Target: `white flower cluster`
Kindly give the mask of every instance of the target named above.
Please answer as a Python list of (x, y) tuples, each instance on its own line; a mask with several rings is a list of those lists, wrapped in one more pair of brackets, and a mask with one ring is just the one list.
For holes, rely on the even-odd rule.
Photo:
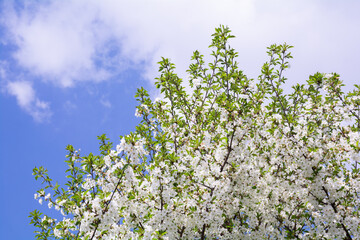
[[(163, 84), (172, 91), (167, 100), (139, 105), (137, 115), (151, 111), (152, 115), (143, 116), (143, 120), (135, 132), (121, 139), (115, 150), (102, 147), (103, 155), (97, 158), (84, 158), (82, 165), (83, 176), (81, 184), (69, 184), (68, 198), (60, 198), (54, 202), (42, 191), (34, 196), (54, 203), (56, 209), (64, 212), (65, 218), (55, 224), (54, 236), (58, 238), (109, 239), (360, 239), (360, 218), (359, 207), (360, 173), (358, 167), (360, 146), (359, 117), (354, 111), (360, 107), (354, 103), (338, 96), (337, 79), (335, 75), (324, 75), (327, 79), (324, 97), (313, 85), (292, 97), (282, 95), (277, 83), (272, 82), (276, 77), (265, 75), (275, 71), (267, 71), (266, 64), (258, 85), (233, 71), (230, 85), (217, 76), (227, 76), (226, 67), (219, 67), (214, 75), (203, 75), (210, 81), (207, 87), (201, 86), (200, 80), (194, 79), (193, 83), (198, 90), (188, 97), (178, 85), (177, 78), (172, 75), (172, 67), (164, 62), (161, 67), (167, 71), (162, 77), (170, 76)], [(352, 124), (344, 124), (348, 119), (352, 120)], [(220, 63), (232, 62), (230, 58)], [(275, 47), (271, 52), (282, 50)], [(171, 89), (171, 80), (175, 81)], [(235, 82), (243, 85), (236, 86)]]
[[(262, 114), (250, 112), (251, 120), (245, 121), (241, 118), (232, 121), (231, 128), (225, 129), (218, 127), (199, 135), (191, 134), (181, 140), (175, 138), (185, 135), (186, 131), (196, 132), (197, 125), (193, 124), (182, 129), (176, 128), (177, 133), (157, 132), (161, 136), (168, 136), (166, 148), (169, 155), (175, 154), (176, 158), (164, 158), (159, 152), (154, 155), (154, 161), (141, 165), (142, 156), (150, 154), (144, 149), (145, 139), (140, 139), (133, 144), (122, 139), (116, 150), (104, 157), (104, 171), (99, 179), (86, 178), (82, 186), (86, 191), (82, 193), (83, 204), (74, 208), (71, 213), (76, 221), (80, 221), (80, 231), (87, 237), (93, 236), (104, 239), (129, 239), (141, 237), (148, 240), (163, 232), (163, 239), (195, 239), (200, 237), (202, 229), (205, 225), (207, 238), (236, 239), (261, 239), (269, 237), (280, 238), (288, 231), (296, 233), (299, 238), (333, 238), (345, 235), (343, 226), (356, 238), (360, 237), (359, 232), (360, 221), (357, 214), (359, 203), (358, 193), (360, 182), (358, 178), (351, 178), (351, 173), (345, 166), (351, 157), (359, 155), (352, 146), (359, 146), (360, 134), (343, 127), (330, 128), (333, 124), (325, 116), (317, 115), (312, 118), (321, 123), (316, 129), (310, 130), (304, 126), (307, 113), (303, 113), (300, 123), (291, 131), (278, 113), (267, 119), (267, 110), (263, 108)], [(89, 193), (96, 186), (102, 189), (102, 194), (95, 197)], [(219, 109), (222, 121), (229, 121), (229, 116), (223, 109)], [(120, 153), (126, 153), (127, 158), (118, 158)], [(132, 231), (140, 226), (144, 230), (140, 232)], [(321, 112), (329, 106), (323, 106), (317, 111)], [(273, 119), (279, 127), (274, 128)], [(94, 228), (94, 222), (98, 222), (97, 228)], [(175, 141), (179, 141), (175, 151)], [(120, 169), (123, 175), (117, 175)], [(227, 224), (232, 227), (229, 231)]]
[(199, 79), (194, 79), (192, 80), (194, 87), (197, 87), (201, 85), (201, 80)]

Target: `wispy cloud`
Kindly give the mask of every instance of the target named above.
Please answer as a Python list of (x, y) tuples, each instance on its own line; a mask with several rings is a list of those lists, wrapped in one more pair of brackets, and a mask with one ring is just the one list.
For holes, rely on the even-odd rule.
[(49, 109), (49, 103), (39, 100), (36, 96), (36, 94), (30, 82), (24, 81), (16, 81), (7, 83), (7, 89), (8, 93), (16, 97), (19, 106), (33, 117), (36, 122), (42, 122), (47, 121), (51, 117), (51, 113)]
[(110, 101), (106, 99), (102, 98), (101, 100), (100, 98), (100, 103), (105, 107), (107, 108), (111, 108), (112, 105)]
[(78, 81), (88, 80), (95, 81), (101, 81), (109, 78), (110, 74), (106, 69), (100, 67), (96, 64), (98, 51), (104, 52), (106, 47), (101, 44), (105, 43), (100, 39), (105, 36), (97, 31), (101, 32), (102, 26), (96, 24), (96, 8), (91, 8), (80, 2), (77, 4), (76, 2), (65, 4), (58, 2), (54, 2), (42, 5), (37, 2), (38, 5), (32, 7), (28, 6), (17, 13), (11, 6), (7, 6), (6, 21), (6, 25), (9, 32), (9, 41), (13, 41), (16, 45), (17, 49), (14, 53), (14, 58), (18, 61), (19, 65), (30, 71), (32, 74), (41, 76), (44, 80), (51, 81), (62, 87), (67, 87), (72, 86)]
[[(225, 0), (220, 2), (215, 0), (149, 1), (144, 0), (124, 1), (104, 0), (106, 1), (54, 1), (30, 4), (17, 11), (9, 6), (4, 14), (5, 22), (11, 36), (18, 48), (14, 55), (21, 66), (62, 86), (72, 86), (78, 81), (90, 80), (95, 81), (105, 80), (118, 71), (125, 62), (146, 62), (144, 75), (152, 79), (157, 69), (155, 65), (161, 56), (168, 56), (178, 63), (180, 70), (184, 70), (188, 63), (189, 56), (194, 49), (203, 48), (209, 44), (209, 37), (215, 27), (221, 24), (228, 24), (239, 38), (232, 42), (247, 59), (244, 65), (262, 62), (264, 49), (269, 43), (286, 41), (291, 44), (296, 44), (299, 50), (310, 53), (318, 60), (329, 62), (323, 55), (329, 52), (349, 55), (343, 45), (333, 48), (341, 42), (355, 43), (360, 36), (352, 30), (356, 25), (351, 13), (345, 12), (353, 5), (360, 5), (353, 1), (347, 4), (339, 4), (333, 1), (324, 2), (306, 1), (288, 1), (280, 0), (269, 2), (254, 0)], [(254, 72), (257, 67), (251, 67), (250, 72)], [(339, 33), (329, 36), (330, 32)]]
[(75, 110), (77, 109), (77, 105), (72, 102), (73, 101), (68, 100), (64, 102), (63, 105), (63, 109), (64, 109), (66, 113), (70, 114), (71, 113)]
[(7, 31), (6, 41), (16, 46), (13, 56), (19, 66), (32, 75), (61, 87), (76, 87), (77, 83), (86, 81), (99, 82), (110, 79), (128, 67), (138, 67), (145, 78), (152, 82), (157, 75), (157, 63), (162, 56), (171, 58), (180, 73), (185, 74), (192, 51), (196, 49), (209, 54), (208, 47), (213, 29), (221, 24), (229, 25), (237, 37), (231, 43), (240, 53), (239, 62), (242, 69), (252, 77), (256, 77), (262, 64), (266, 59), (266, 47), (273, 43), (287, 43), (295, 46), (294, 53), (295, 59), (288, 76), (296, 82), (303, 81), (315, 71), (329, 72), (334, 71), (342, 73), (348, 83), (356, 83), (358, 74), (354, 71), (359, 53), (360, 32), (356, 30), (360, 17), (354, 9), (360, 6), (359, 1), (349, 1), (345, 3), (331, 0), (325, 1), (297, 0), (293, 1), (281, 0), (270, 1), (252, 0), (183, 0), (175, 1), (155, 0), (151, 1), (145, 0), (106, 0), (102, 1), (88, 0), (77, 1), (37, 1), (16, 9), (10, 4), (4, 6), (2, 22)]

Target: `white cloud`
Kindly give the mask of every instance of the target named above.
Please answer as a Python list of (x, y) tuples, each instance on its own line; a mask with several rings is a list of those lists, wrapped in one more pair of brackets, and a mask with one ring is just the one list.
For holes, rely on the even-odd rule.
[(360, 54), (360, 32), (356, 31), (360, 17), (356, 10), (360, 5), (358, 1), (337, 2), (332, 0), (322, 1), (300, 0), (289, 1), (285, 0), (264, 1), (260, 0), (179, 0), (175, 1), (161, 0), (105, 0), (101, 1), (89, 0), (69, 1), (54, 1), (36, 2), (16, 11), (9, 5), (5, 9), (2, 20), (8, 31), (7, 42), (13, 41), (18, 48), (14, 53), (14, 57), (21, 66), (32, 74), (41, 76), (43, 80), (52, 82), (61, 87), (74, 86), (80, 81), (103, 81), (131, 66), (141, 67), (145, 77), (152, 82), (157, 75), (157, 63), (161, 56), (168, 57), (175, 63), (180, 73), (185, 74), (193, 50), (198, 49), (205, 53), (209, 53), (208, 48), (214, 28), (222, 24), (229, 25), (237, 37), (230, 44), (239, 52), (240, 67), (249, 75), (256, 78), (260, 71), (261, 66), (266, 60), (266, 47), (273, 43), (287, 43), (295, 46), (293, 51), (294, 57), (287, 77), (295, 82), (304, 82), (309, 75), (317, 71), (324, 72), (336, 71), (342, 75), (346, 84), (357, 83), (357, 59)]
[(35, 98), (35, 94), (33, 89), (30, 83), (28, 82), (11, 82), (13, 83), (9, 83), (8, 86), (9, 93), (15, 96), (16, 96), (18, 103), (21, 107), (25, 108), (31, 104), (34, 100)]
[[(10, 32), (19, 48), (14, 56), (22, 66), (33, 72), (53, 81), (62, 86), (72, 86), (78, 81), (90, 80), (99, 81), (106, 79), (123, 67), (117, 67), (115, 62), (120, 61), (119, 66), (128, 61), (135, 63), (146, 61), (145, 74), (151, 80), (157, 71), (156, 62), (163, 56), (170, 57), (175, 61), (182, 72), (184, 72), (192, 51), (199, 48), (205, 50), (210, 42), (210, 36), (214, 28), (221, 23), (230, 26), (238, 38), (232, 44), (241, 52), (241, 63), (253, 74), (257, 73), (264, 58), (265, 47), (274, 42), (295, 44), (299, 66), (296, 70), (302, 72), (302, 67), (308, 67), (307, 72), (312, 71), (315, 65), (319, 70), (330, 68), (349, 70), (343, 60), (350, 58), (355, 59), (360, 51), (358, 46), (359, 34), (355, 31), (359, 18), (356, 11), (349, 12), (357, 3), (351, 0), (347, 4), (334, 1), (295, 1), (279, 0), (275, 1), (245, 0), (186, 0), (176, 1), (156, 0), (150, 1), (146, 0), (120, 1), (111, 0), (97, 1), (54, 1), (32, 4), (17, 12), (11, 9), (5, 13), (6, 23)], [(111, 53), (118, 45), (120, 49), (112, 58), (104, 57), (107, 53)], [(101, 62), (101, 67), (96, 63)], [(112, 66), (111, 71), (107, 66)]]
[(28, 7), (17, 13), (10, 7), (7, 8), (6, 24), (10, 33), (11, 38), (16, 44), (18, 48), (14, 55), (19, 64), (34, 74), (42, 76), (44, 79), (54, 81), (59, 85), (65, 87), (72, 86), (76, 81), (87, 80), (101, 81), (109, 77), (110, 73), (105, 69), (97, 67), (95, 63), (97, 56), (96, 52), (105, 42), (101, 41), (97, 31), (101, 30), (103, 26), (95, 24), (96, 18), (96, 8), (86, 7), (85, 2), (75, 2), (64, 4), (61, 2), (51, 2), (53, 3)]
[(48, 120), (51, 115), (49, 108), (49, 103), (41, 101), (37, 98), (34, 90), (30, 82), (24, 81), (16, 81), (7, 83), (7, 89), (8, 93), (16, 97), (19, 106), (27, 112), (33, 117), (35, 121), (42, 122)]

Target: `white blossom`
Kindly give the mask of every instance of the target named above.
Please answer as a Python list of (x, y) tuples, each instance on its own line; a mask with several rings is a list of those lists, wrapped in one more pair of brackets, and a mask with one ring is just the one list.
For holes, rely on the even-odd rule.
[(199, 79), (193, 79), (192, 81), (195, 87), (196, 87), (200, 86), (201, 82), (201, 80)]
[[(165, 101), (160, 103), (144, 101), (137, 107), (135, 115), (148, 114), (134, 132), (123, 137), (113, 150), (102, 142), (100, 155), (91, 157), (77, 157), (79, 167), (70, 165), (69, 182), (64, 189), (53, 189), (56, 194), (39, 191), (33, 195), (39, 202), (48, 201), (48, 208), (55, 207), (64, 217), (61, 222), (42, 216), (42, 222), (56, 224), (53, 234), (58, 238), (73, 239), (77, 233), (84, 239), (205, 239), (287, 239), (292, 237), (302, 239), (343, 239), (348, 233), (355, 239), (360, 239), (359, 193), (360, 185), (359, 174), (355, 168), (359, 161), (360, 137), (357, 127), (358, 118), (352, 113), (356, 106), (357, 97), (339, 98), (335, 79), (332, 74), (320, 74), (326, 81), (325, 91), (308, 86), (293, 95), (283, 94), (278, 84), (277, 68), (281, 61), (277, 60), (266, 65), (257, 83), (240, 74), (223, 79), (229, 73), (236, 75), (238, 70), (226, 71), (224, 65), (232, 59), (222, 60), (226, 48), (220, 48), (218, 57), (220, 62), (214, 69), (214, 74), (204, 74), (193, 69), (191, 79), (197, 90), (190, 93), (183, 91), (167, 62), (161, 62), (163, 70), (159, 82)], [(286, 56), (286, 44), (270, 48), (269, 54), (275, 52), (273, 57)], [(218, 35), (217, 41), (221, 41), (223, 35)], [(349, 119), (352, 124), (343, 124)], [(275, 68), (267, 72), (266, 67)]]

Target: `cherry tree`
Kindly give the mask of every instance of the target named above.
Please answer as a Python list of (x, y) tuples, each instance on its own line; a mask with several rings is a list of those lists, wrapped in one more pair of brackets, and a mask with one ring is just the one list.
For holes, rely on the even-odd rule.
[(31, 223), (38, 229), (36, 233), (37, 239), (277, 239), (360, 239), (359, 193), (360, 187), (359, 163), (360, 119), (360, 85), (355, 85), (354, 90), (346, 94), (342, 91), (343, 85), (337, 73), (327, 74), (317, 73), (309, 77), (307, 84), (293, 86), (291, 93), (284, 93), (283, 87), (286, 80), (284, 72), (289, 66), (291, 46), (285, 44), (268, 46), (269, 61), (264, 64), (258, 79), (250, 79), (238, 68), (237, 53), (229, 44), (229, 39), (233, 37), (228, 27), (220, 26), (212, 36), (212, 62), (206, 65), (203, 54), (194, 51), (187, 79), (190, 86), (185, 87), (182, 80), (175, 72), (175, 65), (164, 57), (159, 63), (159, 76), (155, 84), (164, 97), (153, 101), (145, 89), (139, 88), (135, 96), (139, 103), (135, 115), (142, 119), (134, 132), (122, 137), (120, 143), (114, 146), (105, 135), (100, 136), (100, 155), (83, 156), (71, 146), (67, 147), (68, 183), (62, 188), (49, 177), (46, 169), (42, 167), (34, 168), (35, 179), (41, 179), (44, 187), (35, 193), (35, 199), (61, 212), (63, 219), (55, 219), (36, 210), (31, 213)]

